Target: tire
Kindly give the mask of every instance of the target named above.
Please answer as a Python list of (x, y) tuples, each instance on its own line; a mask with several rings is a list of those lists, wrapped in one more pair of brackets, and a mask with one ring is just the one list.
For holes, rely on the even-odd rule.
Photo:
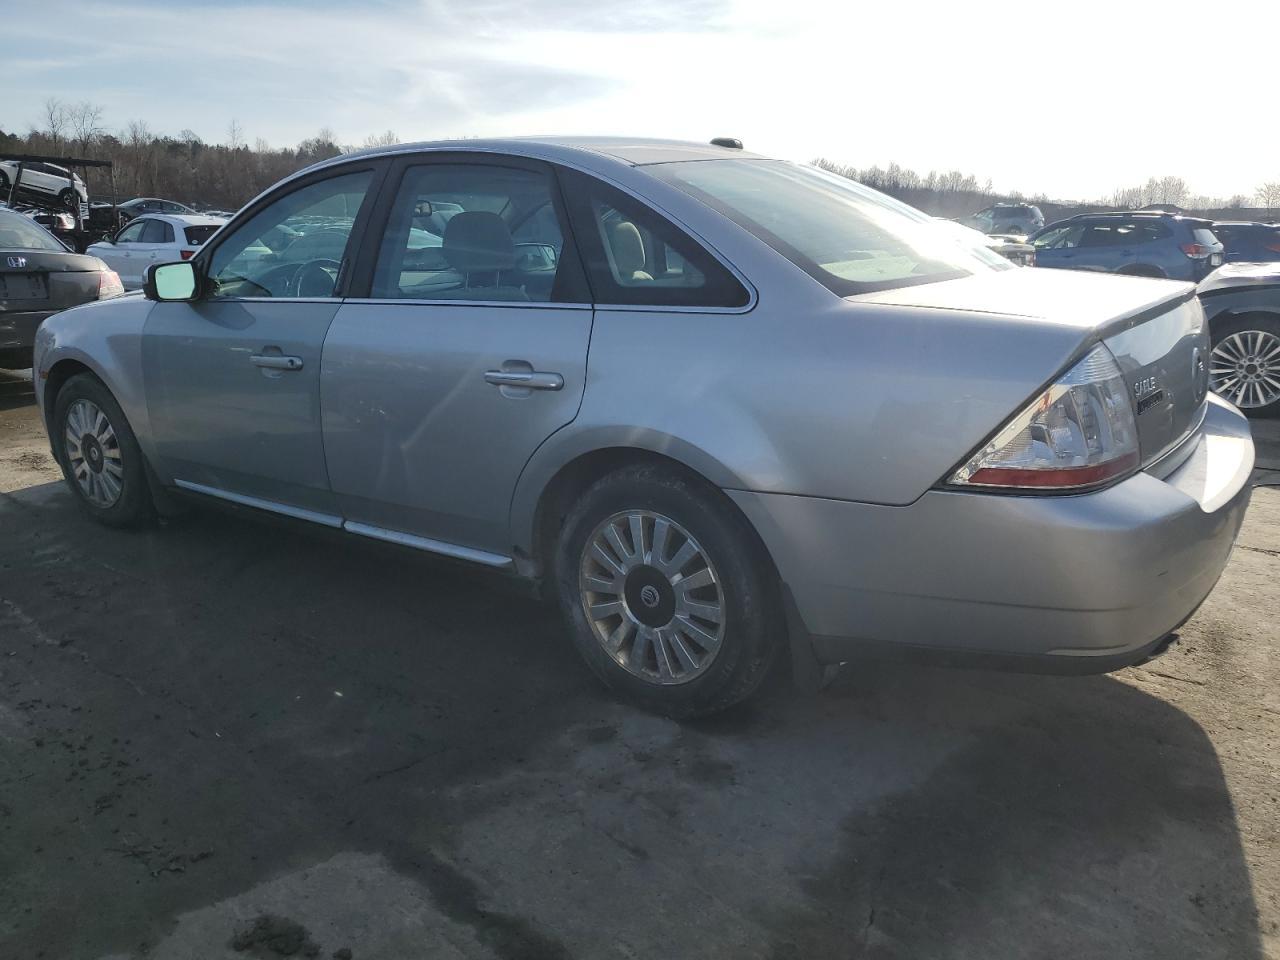
[[(117, 528), (137, 527), (150, 522), (155, 515), (142, 452), (123, 412), (105, 385), (92, 374), (82, 373), (69, 379), (58, 392), (52, 421), (55, 452), (66, 482), (85, 511), (98, 522)], [(94, 412), (105, 418), (105, 428)], [(79, 436), (79, 442), (72, 443), (71, 436)]]
[[(620, 469), (596, 481), (578, 500), (566, 518), (557, 544), (555, 562), (558, 600), (576, 648), (593, 672), (615, 693), (645, 708), (679, 719), (715, 713), (749, 697), (762, 683), (775, 659), (785, 632), (774, 569), (752, 529), (720, 493), (667, 467), (641, 464)], [(614, 562), (611, 572), (594, 548), (600, 545)], [(637, 551), (632, 518), (639, 518), (641, 546)], [(617, 640), (613, 654), (606, 647), (607, 637)], [(592, 592), (591, 583), (606, 589)]]
[(59, 192), (57, 196), (59, 202), (65, 207), (71, 210), (75, 210), (78, 205), (79, 199), (75, 191), (70, 188), (66, 188)]
[(1212, 327), (1212, 351), (1210, 361), (1210, 388), (1252, 417), (1280, 417), (1280, 317), (1266, 314), (1252, 314), (1213, 321)]
[(0, 196), (0, 200), (7, 201), (10, 187), (10, 182), (6, 173), (0, 171), (0, 192), (4, 196)]

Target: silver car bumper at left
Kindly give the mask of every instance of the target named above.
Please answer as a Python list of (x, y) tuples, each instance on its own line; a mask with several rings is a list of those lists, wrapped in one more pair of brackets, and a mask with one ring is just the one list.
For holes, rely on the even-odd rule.
[(1234, 407), (1212, 396), (1193, 454), (1163, 479), (1144, 472), (1100, 492), (1071, 496), (1012, 496), (932, 490), (909, 506), (893, 507), (807, 497), (728, 491), (762, 535), (820, 661), (835, 662), (863, 653), (905, 655), (1051, 673), (1100, 673), (1145, 659), (1200, 606), (1224, 569), (1249, 501), (1254, 451), (1247, 421)]

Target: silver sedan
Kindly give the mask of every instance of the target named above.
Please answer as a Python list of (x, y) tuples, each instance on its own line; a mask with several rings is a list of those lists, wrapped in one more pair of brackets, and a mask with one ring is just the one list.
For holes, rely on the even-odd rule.
[(915, 656), (1052, 672), (1106, 671), (1156, 655), (1210, 592), (1226, 562), (1248, 502), (1253, 447), (1246, 421), (1232, 405), (1207, 393), (1209, 336), (1193, 286), (1166, 281), (1020, 269), (982, 247), (959, 244), (927, 216), (845, 179), (727, 146), (598, 139), (482, 141), (397, 146), (334, 158), (286, 179), (249, 204), (189, 261), (150, 268), (142, 296), (78, 308), (46, 320), (37, 339), (38, 392), (56, 457), (84, 510), (107, 525), (130, 526), (174, 509), (178, 496), (221, 500), (539, 580), (561, 605), (568, 635), (592, 670), (617, 693), (673, 716), (712, 712), (747, 697), (782, 660), (804, 673), (863, 654)]

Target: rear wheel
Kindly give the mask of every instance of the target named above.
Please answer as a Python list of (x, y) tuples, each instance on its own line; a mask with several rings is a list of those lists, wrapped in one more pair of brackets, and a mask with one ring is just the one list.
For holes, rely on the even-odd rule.
[(1254, 415), (1273, 416), (1280, 414), (1280, 319), (1265, 314), (1237, 318), (1214, 324), (1210, 374), (1210, 389), (1244, 410)]
[(58, 460), (67, 483), (87, 513), (100, 522), (113, 527), (139, 526), (153, 518), (154, 511), (141, 450), (121, 408), (102, 382), (91, 374), (83, 373), (70, 378), (57, 394), (53, 422), (53, 434)]
[(59, 202), (68, 209), (73, 210), (77, 208), (79, 199), (75, 191), (70, 188), (64, 188), (58, 195)]
[(558, 544), (556, 567), (559, 600), (577, 649), (597, 676), (611, 689), (648, 708), (677, 718), (714, 713), (748, 697), (761, 683), (773, 661), (783, 632), (772, 569), (753, 533), (724, 497), (675, 472), (653, 464), (624, 468), (599, 480), (581, 497), (565, 521)]

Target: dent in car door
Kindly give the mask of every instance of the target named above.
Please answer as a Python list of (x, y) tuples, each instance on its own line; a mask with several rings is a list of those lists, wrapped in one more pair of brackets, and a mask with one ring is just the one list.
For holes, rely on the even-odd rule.
[(326, 336), (321, 382), (325, 450), (331, 484), (350, 528), (376, 536), (392, 531), (499, 555), (509, 552), (508, 512), (515, 484), (528, 458), (547, 437), (575, 417), (584, 388), (592, 312), (581, 287), (576, 251), (562, 240), (561, 219), (545, 216), (559, 201), (549, 169), (492, 156), (483, 162), (404, 163), (394, 196), (388, 199), (382, 253), (366, 266), (373, 299), (345, 301)]

